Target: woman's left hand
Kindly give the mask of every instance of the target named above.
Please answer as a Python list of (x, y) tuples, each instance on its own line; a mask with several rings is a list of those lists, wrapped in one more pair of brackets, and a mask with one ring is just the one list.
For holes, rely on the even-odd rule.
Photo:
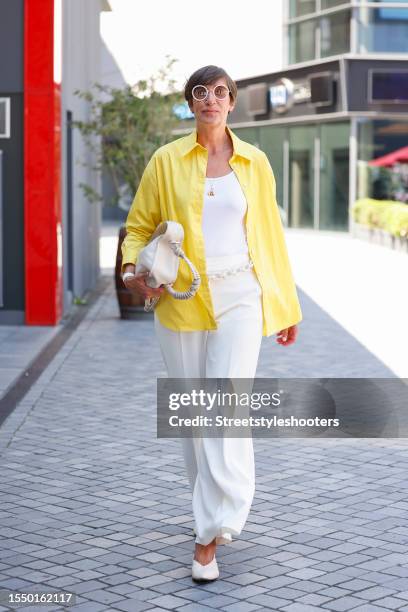
[(286, 346), (294, 343), (298, 332), (297, 325), (294, 325), (282, 330), (277, 334), (277, 342), (282, 345)]

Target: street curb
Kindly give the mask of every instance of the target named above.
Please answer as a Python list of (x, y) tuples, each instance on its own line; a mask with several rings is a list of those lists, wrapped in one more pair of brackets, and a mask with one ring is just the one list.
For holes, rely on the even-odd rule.
[(0, 400), (0, 427), (30, 390), (52, 360), (64, 345), (88, 314), (92, 307), (103, 294), (112, 282), (112, 278), (107, 275), (101, 275), (98, 280), (94, 289), (86, 293), (84, 297), (88, 302), (84, 305), (74, 305), (71, 311), (62, 319), (60, 323), (63, 327), (39, 353), (33, 359), (22, 373), (14, 382)]

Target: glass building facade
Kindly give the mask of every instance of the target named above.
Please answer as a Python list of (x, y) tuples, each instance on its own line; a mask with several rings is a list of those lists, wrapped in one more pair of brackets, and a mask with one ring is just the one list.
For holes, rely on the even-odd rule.
[(289, 53), (288, 62), (290, 64), (336, 55), (350, 51), (350, 39), (351, 9), (343, 2), (331, 1), (321, 2), (322, 6), (321, 10), (317, 10), (315, 1), (302, 2), (294, 0), (290, 5), (291, 11), (286, 26), (287, 35), (289, 44), (288, 49)]
[[(408, 164), (400, 168), (376, 167), (369, 164), (374, 160), (408, 146), (408, 113), (405, 119), (373, 119), (366, 117), (356, 118), (354, 122), (355, 136), (351, 132), (352, 121), (334, 121), (327, 123), (308, 125), (273, 126), (234, 128), (237, 135), (265, 151), (271, 163), (275, 176), (278, 202), (285, 211), (288, 227), (347, 231), (349, 227), (349, 206), (354, 199), (364, 198), (408, 200)], [(354, 181), (354, 189), (350, 189), (350, 181)], [(355, 160), (350, 168), (350, 157)]]
[[(284, 77), (294, 85), (293, 99), (284, 112), (277, 113), (278, 106), (269, 105), (269, 114), (253, 116), (255, 125), (240, 128), (238, 123), (233, 126), (238, 135), (258, 146), (267, 153), (275, 174), (278, 202), (284, 209), (289, 227), (348, 231), (350, 222), (349, 208), (355, 199), (364, 197), (402, 199), (407, 188), (407, 165), (402, 170), (403, 177), (392, 168), (371, 166), (371, 161), (408, 145), (408, 90), (401, 94), (401, 101), (393, 99), (391, 79), (379, 86), (386, 99), (375, 105), (370, 98), (370, 85), (374, 74), (394, 75), (397, 80), (394, 87), (398, 92), (408, 87), (408, 2), (347, 2), (343, 0), (290, 0), (286, 5), (284, 28), (286, 45), (287, 70), (275, 75), (278, 86), (290, 88)], [(334, 88), (334, 103), (311, 106), (313, 94), (304, 90), (311, 86), (310, 75), (333, 74)], [(297, 65), (304, 67), (298, 74), (290, 69)], [(336, 56), (338, 65), (326, 62)], [(267, 79), (267, 89), (270, 94), (270, 84), (274, 77)], [(302, 105), (302, 96), (309, 101)]]
[(385, 1), (377, 0), (366, 2), (362, 1), (348, 2), (344, 0), (291, 0), (283, 5), (288, 8), (284, 26), (287, 45), (287, 61), (288, 65), (346, 53), (400, 53), (408, 51), (407, 27), (408, 19), (408, 2), (400, 0)]
[(268, 156), (274, 172), (276, 182), (278, 203), (284, 208), (289, 227), (347, 230), (348, 226), (349, 168), (349, 142), (350, 130), (348, 122), (334, 122), (329, 124), (316, 125), (274, 126), (243, 128), (233, 128), (238, 136), (260, 147)]
[(345, 231), (350, 229), (350, 208), (356, 199), (366, 197), (403, 200), (408, 197), (408, 163), (393, 167), (379, 164), (380, 158), (408, 146), (408, 2), (324, 0), (283, 0), (284, 14), (283, 30), (285, 65), (280, 71), (237, 81), (238, 96), (235, 108), (229, 117), (229, 124), (239, 137), (266, 151), (275, 175), (278, 202), (289, 227)]

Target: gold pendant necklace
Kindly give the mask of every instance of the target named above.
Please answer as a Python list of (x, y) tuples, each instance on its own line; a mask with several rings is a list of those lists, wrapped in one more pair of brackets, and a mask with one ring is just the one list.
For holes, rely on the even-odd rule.
[[(207, 193), (207, 195), (212, 197), (215, 196), (214, 188), (212, 183), (210, 180), (210, 189)], [(231, 147), (229, 142), (229, 146), (221, 151), (221, 153), (228, 151), (230, 155), (234, 153), (233, 152), (234, 150), (232, 146), (232, 150), (231, 152)], [(209, 178), (208, 176), (207, 178)]]
[(213, 185), (210, 181), (210, 189), (207, 193), (208, 196), (215, 196), (215, 193), (213, 187)]

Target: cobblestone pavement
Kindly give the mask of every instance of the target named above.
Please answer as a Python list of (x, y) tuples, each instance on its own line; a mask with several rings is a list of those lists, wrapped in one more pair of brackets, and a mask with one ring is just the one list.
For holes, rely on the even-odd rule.
[[(77, 594), (76, 604), (67, 609), (80, 612), (161, 610), (249, 612), (253, 610), (383, 612), (390, 609), (408, 611), (407, 502), (408, 447), (405, 439), (255, 439), (257, 477), (255, 499), (243, 533), (232, 544), (217, 548), (221, 579), (206, 585), (192, 583), (190, 572), (194, 544), (190, 493), (178, 439), (156, 439), (156, 377), (165, 375), (150, 316), (142, 321), (120, 321), (112, 282), (10, 417), (2, 425), (0, 589), (71, 591)], [(257, 376), (393, 376), (386, 367), (300, 291), (305, 321), (296, 345), (281, 348), (272, 337), (264, 340)], [(64, 609), (31, 605), (20, 610)]]

